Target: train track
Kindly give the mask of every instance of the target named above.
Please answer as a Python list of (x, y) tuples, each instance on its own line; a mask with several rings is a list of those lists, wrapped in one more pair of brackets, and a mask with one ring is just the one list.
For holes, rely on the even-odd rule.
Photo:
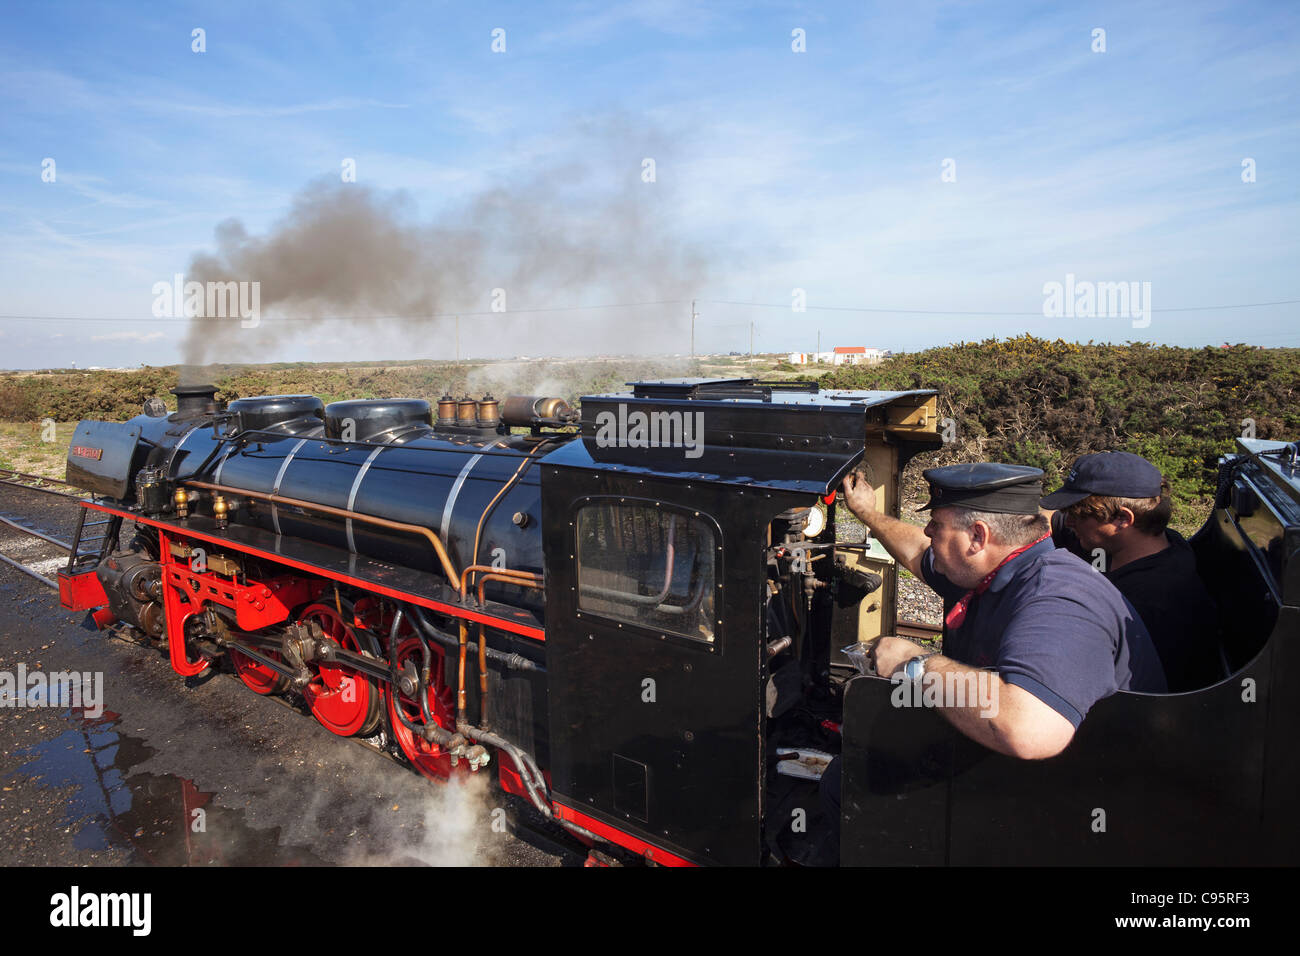
[(941, 637), (943, 627), (922, 622), (905, 620), (899, 620), (896, 625), (896, 631), (899, 636), (924, 640), (934, 640)]
[[(70, 555), (72, 548), (71, 544), (44, 532), (20, 523), (8, 517), (0, 515), (0, 524), (19, 532), (45, 542)], [(0, 563), (10, 566), (47, 586), (57, 590), (57, 582), (49, 577), (6, 554), (0, 554)], [(33, 491), (49, 491), (47, 489), (16, 485)], [(0, 479), (0, 483), (10, 483), (6, 480)], [(68, 494), (69, 498), (75, 497)]]
[[(68, 554), (73, 550), (71, 544), (44, 532), (19, 523), (0, 514), (0, 525), (41, 540)], [(16, 482), (8, 477), (15, 475), (25, 478), (65, 485), (66, 482), (0, 469), (0, 484), (7, 484), (27, 490), (56, 494), (69, 499), (78, 500), (83, 496)], [(110, 636), (131, 644), (156, 648), (156, 644), (141, 638), (135, 628), (119, 622), (105, 626), (104, 631)], [(352, 743), (405, 767), (406, 763), (385, 746), (386, 741), (376, 743), (376, 738), (349, 738)], [(0, 554), (0, 561), (56, 590), (58, 586), (57, 582), (5, 554)], [(305, 702), (298, 694), (269, 696), (265, 698), (282, 707), (310, 716), (310, 711)], [(228, 677), (238, 681), (237, 675), (229, 673)]]
[[(79, 500), (88, 496), (65, 481), (36, 474), (21, 472), (9, 469), (0, 469), (0, 484), (55, 495), (70, 499)], [(69, 491), (59, 488), (74, 489)], [(52, 485), (61, 487), (48, 487)]]

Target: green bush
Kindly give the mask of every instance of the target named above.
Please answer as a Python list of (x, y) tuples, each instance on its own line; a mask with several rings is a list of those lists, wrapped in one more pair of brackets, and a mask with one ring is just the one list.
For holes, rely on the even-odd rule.
[(1049, 488), (1058, 483), (1066, 466), (1080, 454), (1121, 449), (1143, 455), (1160, 468), (1170, 482), (1176, 499), (1188, 500), (1213, 494), (1217, 457), (1230, 451), (1247, 418), (1253, 420), (1256, 437), (1293, 440), (1300, 435), (1300, 350), (1236, 347), (1191, 349), (1135, 343), (1121, 345), (1049, 341), (1027, 336), (960, 344), (891, 357), (879, 366), (840, 367), (821, 378), (822, 388), (938, 389), (940, 416), (955, 419), (959, 440), (978, 443), (987, 459), (1035, 465), (1046, 470)]

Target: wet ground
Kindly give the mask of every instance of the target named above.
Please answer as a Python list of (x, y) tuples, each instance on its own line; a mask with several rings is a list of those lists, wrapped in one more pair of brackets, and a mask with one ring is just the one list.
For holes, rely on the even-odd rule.
[[(6, 675), (60, 672), (84, 674), (89, 696), (33, 692), (0, 705), (0, 865), (318, 865), (323, 864), (556, 866), (580, 864), (583, 857), (536, 838), (521, 839), (509, 831), (524, 808), (473, 777), (465, 784), (437, 784), (361, 744), (336, 737), (284, 701), (258, 697), (229, 674), (187, 680), (176, 676), (161, 652), (85, 627), (80, 615), (62, 611), (53, 590), (9, 567), (0, 565), (0, 694)], [(67, 541), (72, 537), (73, 504), (38, 492), (0, 487), (0, 514)], [(0, 551), (52, 578), (65, 557), (53, 546), (0, 525)]]

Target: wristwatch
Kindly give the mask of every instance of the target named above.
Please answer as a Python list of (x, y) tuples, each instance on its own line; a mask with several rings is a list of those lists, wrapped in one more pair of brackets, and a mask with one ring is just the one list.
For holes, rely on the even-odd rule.
[(924, 656), (916, 656), (907, 661), (904, 667), (904, 673), (907, 678), (912, 681), (918, 681), (925, 672), (925, 661), (928, 655)]

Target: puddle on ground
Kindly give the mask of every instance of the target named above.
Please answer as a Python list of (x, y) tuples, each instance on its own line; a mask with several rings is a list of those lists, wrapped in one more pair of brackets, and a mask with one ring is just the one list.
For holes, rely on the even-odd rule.
[(260, 831), (246, 824), (243, 812), (212, 806), (212, 793), (200, 791), (192, 781), (175, 776), (131, 771), (155, 753), (143, 740), (116, 730), (120, 715), (107, 711), (95, 719), (74, 708), (63, 713), (71, 728), (50, 741), (17, 752), (30, 761), (19, 771), (49, 788), (74, 788), (59, 826), (72, 829), (74, 846), (87, 850), (126, 849), (136, 864), (153, 865), (291, 866), (328, 864), (306, 847), (280, 846), (278, 827)]

